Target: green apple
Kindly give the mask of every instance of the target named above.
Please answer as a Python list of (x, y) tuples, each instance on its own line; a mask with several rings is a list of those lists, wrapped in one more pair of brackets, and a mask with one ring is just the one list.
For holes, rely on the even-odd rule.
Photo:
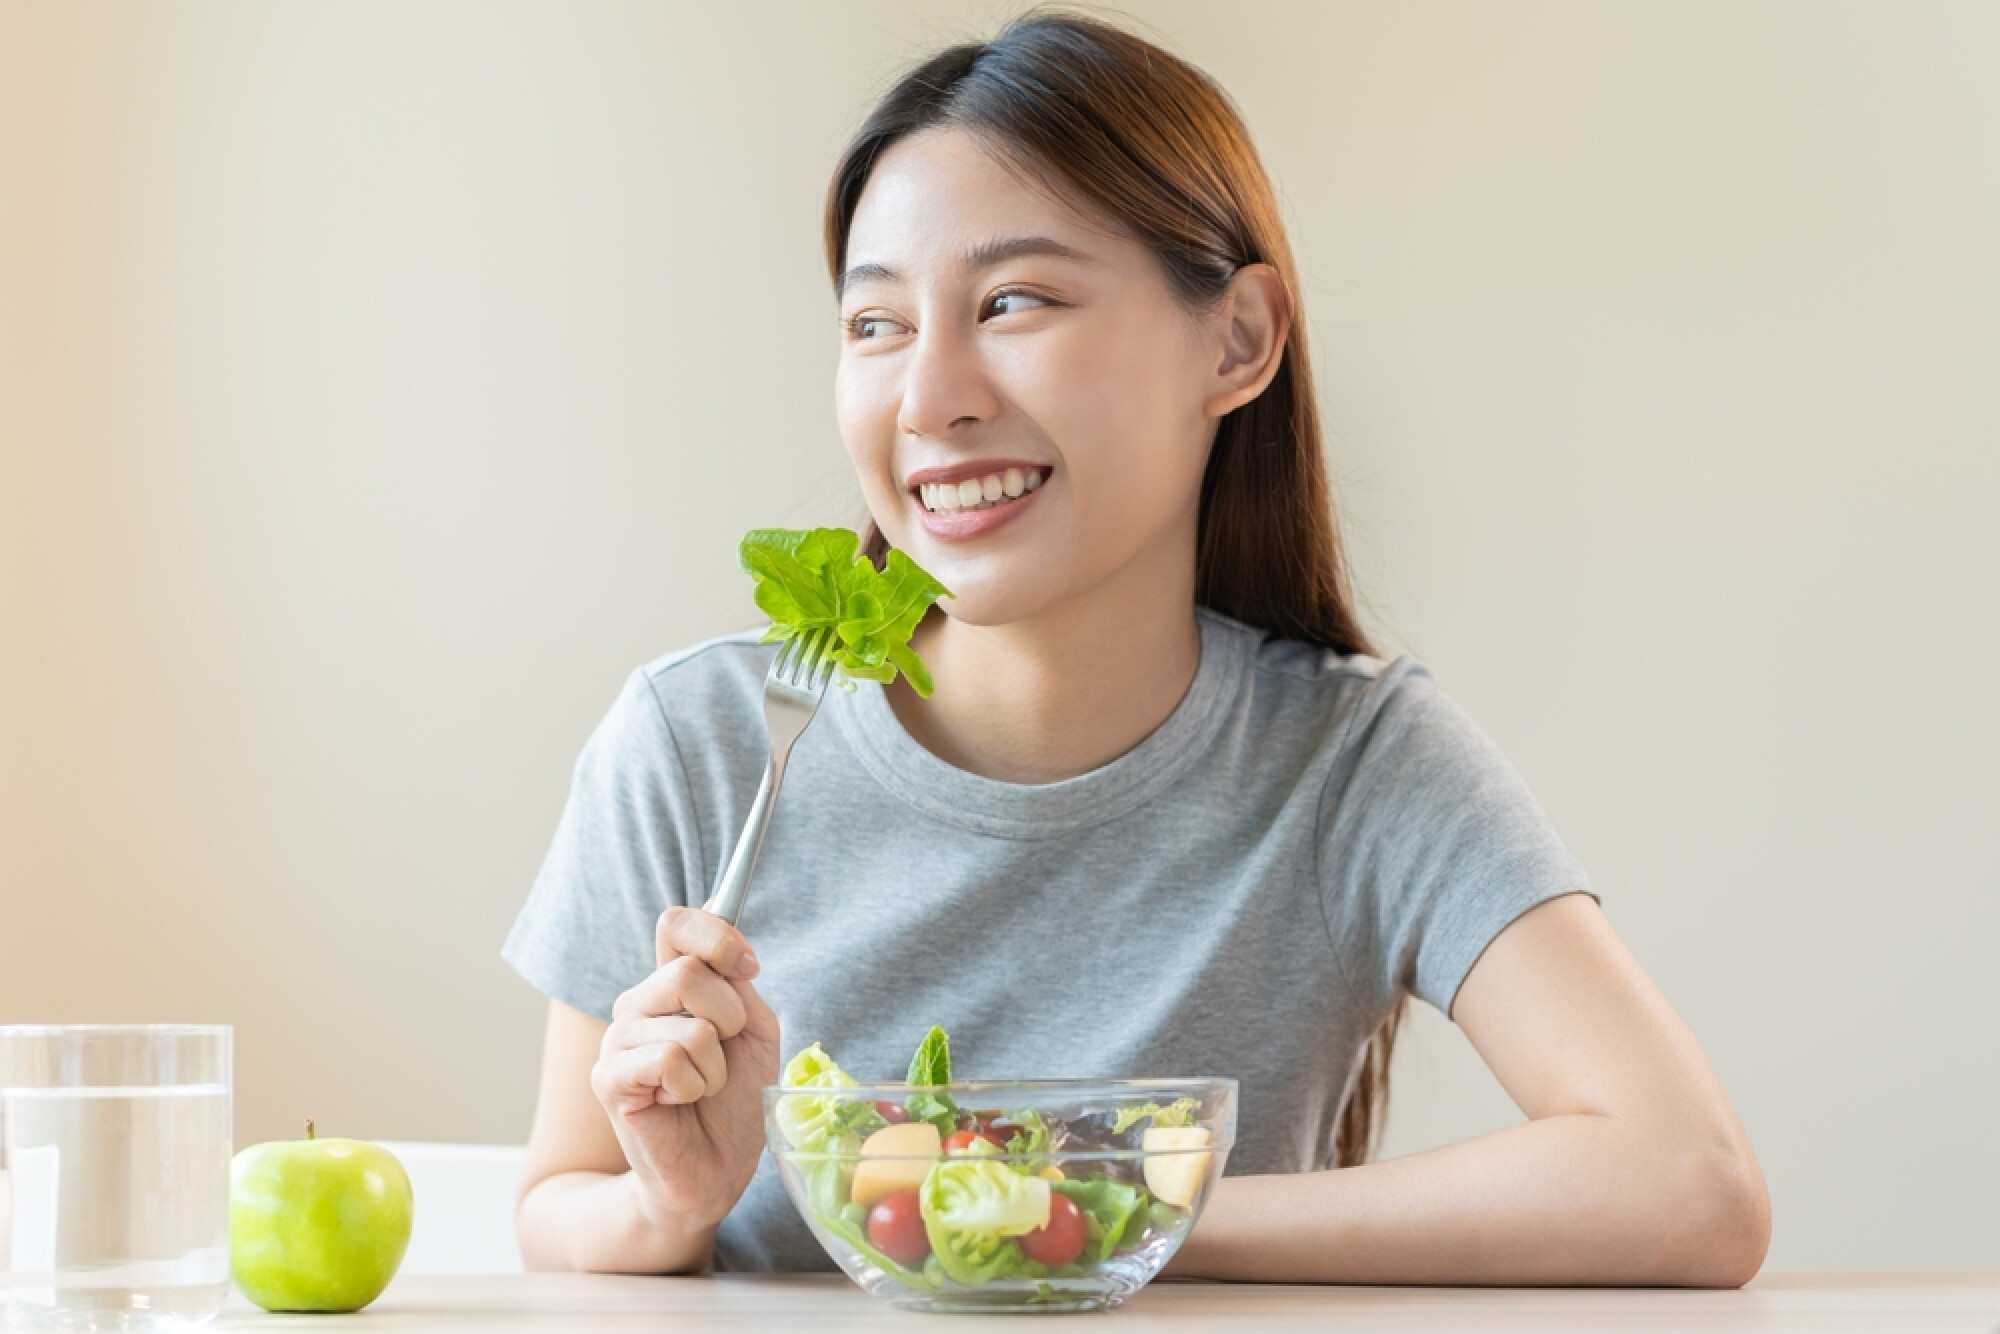
[(400, 1265), (412, 1230), (413, 1192), (405, 1169), (392, 1154), (376, 1145), (352, 1139), (317, 1139), (309, 1117), (304, 1140), (266, 1142), (237, 1153), (231, 1170), (230, 1217), (232, 1278), (244, 1295), (270, 1312), (349, 1312), (368, 1305), (385, 1289)]

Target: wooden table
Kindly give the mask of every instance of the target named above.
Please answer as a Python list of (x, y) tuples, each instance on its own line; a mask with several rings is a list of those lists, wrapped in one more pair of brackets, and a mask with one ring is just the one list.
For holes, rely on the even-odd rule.
[(1157, 1283), (1108, 1314), (1051, 1317), (1046, 1325), (1031, 1316), (915, 1315), (881, 1305), (843, 1278), (828, 1276), (657, 1278), (562, 1274), (405, 1277), (360, 1315), (337, 1318), (267, 1315), (235, 1297), (213, 1328), (400, 1334), (405, 1331), (485, 1331), (491, 1334), (708, 1331), (1004, 1331), (1104, 1329), (1110, 1331), (1248, 1329), (1410, 1334), (1434, 1331), (1533, 1331), (1537, 1334), (1646, 1334), (1653, 1331), (1778, 1334), (2000, 1334), (2000, 1272), (1960, 1273), (1767, 1275), (1740, 1291), (1359, 1288)]

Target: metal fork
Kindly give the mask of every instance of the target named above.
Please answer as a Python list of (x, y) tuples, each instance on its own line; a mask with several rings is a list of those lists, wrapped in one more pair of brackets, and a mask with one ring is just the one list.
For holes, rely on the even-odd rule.
[(792, 746), (813, 717), (837, 666), (826, 651), (832, 644), (835, 631), (830, 626), (784, 641), (764, 682), (763, 707), (769, 738), (769, 758), (747, 820), (731, 856), (703, 910), (715, 914), (734, 924), (740, 915), (757, 864)]

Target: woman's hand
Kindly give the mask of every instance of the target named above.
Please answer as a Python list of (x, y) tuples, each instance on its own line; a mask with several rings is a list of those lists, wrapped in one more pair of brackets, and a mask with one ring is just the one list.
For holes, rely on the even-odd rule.
[(755, 1170), (765, 1140), (760, 1090), (776, 1081), (781, 1063), (777, 1018), (750, 983), (759, 966), (743, 935), (721, 918), (699, 910), (675, 907), (663, 914), (656, 929), (656, 971), (618, 998), (591, 1073), (591, 1084), (630, 1165), (639, 1207), (655, 1224), (691, 1231), (715, 1227), (741, 1195)]

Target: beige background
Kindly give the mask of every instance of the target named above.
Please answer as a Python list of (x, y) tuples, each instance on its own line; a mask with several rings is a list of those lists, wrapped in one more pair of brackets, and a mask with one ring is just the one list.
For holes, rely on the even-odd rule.
[[(507, 1141), (525, 1133), (542, 1003), (494, 955), (553, 828), (577, 747), (636, 662), (754, 618), (732, 544), (749, 525), (850, 521), (858, 505), (831, 427), (832, 307), (816, 253), (819, 192), (842, 135), (905, 59), (1005, 12), (987, 4), (9, 3), (0, 13), (0, 1020), (224, 1019), (239, 1026), (239, 1140), (285, 1135), (307, 1111), (336, 1134)], [(1376, 627), (1424, 659), (1516, 761), (1605, 891), (1610, 915), (1713, 1053), (1763, 1155), (1777, 1203), (1774, 1267), (1938, 1267), (2000, 1264), (2000, 817), (2000, 526), (2000, 7), (1984, 4), (1249, 4), (1135, 3), (1149, 30), (1215, 72), (1242, 102), (1283, 191), (1301, 255), (1347, 523)], [(1503, 1124), (1512, 1110), (1453, 1029), (1427, 1013), (1400, 1062), (1390, 1144), (1398, 1152)]]

